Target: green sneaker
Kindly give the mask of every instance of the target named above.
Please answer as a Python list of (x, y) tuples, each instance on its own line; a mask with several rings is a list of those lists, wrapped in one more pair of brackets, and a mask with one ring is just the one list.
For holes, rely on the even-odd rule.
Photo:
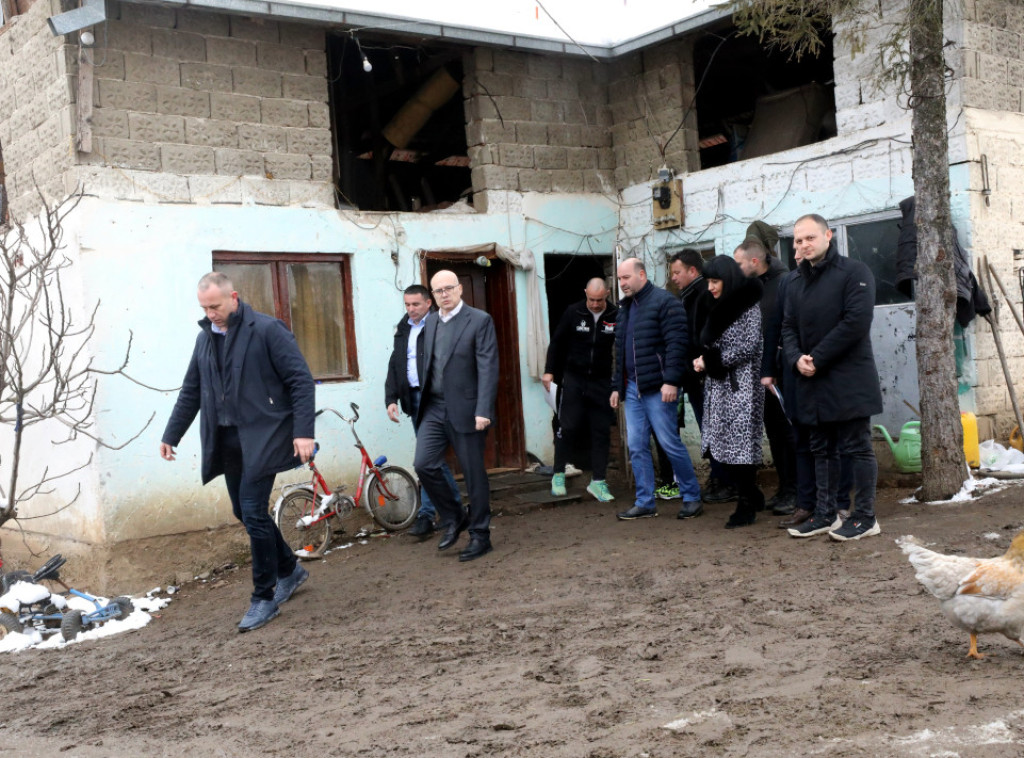
[(551, 495), (557, 497), (561, 497), (567, 494), (565, 483), (565, 473), (557, 473), (553, 475), (551, 482)]
[(655, 490), (655, 495), (660, 499), (665, 499), (667, 500), (680, 498), (680, 494), (678, 484), (674, 481)]
[(587, 492), (593, 496), (598, 502), (608, 502), (614, 500), (614, 496), (610, 492), (607, 483), (603, 480), (592, 480), (586, 488)]

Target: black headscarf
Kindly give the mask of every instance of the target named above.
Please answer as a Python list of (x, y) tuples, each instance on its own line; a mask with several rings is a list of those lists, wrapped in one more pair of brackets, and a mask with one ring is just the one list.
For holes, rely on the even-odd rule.
[(747, 282), (747, 278), (743, 273), (738, 264), (731, 256), (719, 255), (704, 264), (703, 275), (705, 279), (714, 279), (722, 281), (723, 285), (722, 292), (718, 300), (723, 300), (734, 291)]

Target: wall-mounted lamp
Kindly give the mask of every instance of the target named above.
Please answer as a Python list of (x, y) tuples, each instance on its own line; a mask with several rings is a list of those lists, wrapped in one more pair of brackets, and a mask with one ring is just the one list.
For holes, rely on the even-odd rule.
[(481, 267), (489, 267), (492, 265), (490, 259), (485, 256), (481, 255), (474, 260), (475, 264)]

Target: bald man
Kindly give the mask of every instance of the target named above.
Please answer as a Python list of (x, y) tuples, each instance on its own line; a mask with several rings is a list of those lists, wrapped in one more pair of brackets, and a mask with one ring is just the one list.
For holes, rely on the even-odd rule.
[(609, 429), (613, 416), (608, 401), (611, 389), (612, 354), (615, 338), (615, 327), (618, 309), (607, 300), (608, 286), (602, 278), (592, 278), (585, 287), (585, 299), (567, 309), (554, 332), (549, 347), (542, 382), (547, 391), (554, 382), (562, 389), (558, 409), (560, 431), (555, 443), (555, 455), (551, 491), (554, 496), (566, 495), (565, 466), (589, 421), (592, 479), (586, 490), (601, 503), (614, 500), (605, 480), (609, 454)]
[[(498, 350), (493, 319), (485, 312), (462, 302), (462, 287), (455, 272), (442, 269), (431, 280), (431, 291), (439, 308), (438, 317), (429, 319), (423, 331), (423, 363), (420, 404), (416, 414), (417, 444), (414, 465), (422, 485), (437, 508), (443, 533), (437, 549), (444, 551), (452, 547), (468, 528), (471, 543), (459, 553), (459, 561), (471, 561), (491, 552), (489, 488), (484, 456), (486, 434), (493, 421), (499, 374)], [(445, 455), (449, 445), (453, 448), (466, 480), (470, 502), (468, 512), (456, 500), (444, 473)]]

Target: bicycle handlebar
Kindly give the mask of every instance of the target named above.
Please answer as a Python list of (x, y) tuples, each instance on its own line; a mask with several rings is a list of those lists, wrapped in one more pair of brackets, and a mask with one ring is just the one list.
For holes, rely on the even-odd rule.
[(350, 406), (353, 412), (353, 417), (347, 418), (334, 408), (324, 408), (317, 411), (315, 415), (318, 416), (326, 412), (332, 413), (343, 421), (353, 424), (359, 419), (359, 406), (355, 403), (351, 401)]

